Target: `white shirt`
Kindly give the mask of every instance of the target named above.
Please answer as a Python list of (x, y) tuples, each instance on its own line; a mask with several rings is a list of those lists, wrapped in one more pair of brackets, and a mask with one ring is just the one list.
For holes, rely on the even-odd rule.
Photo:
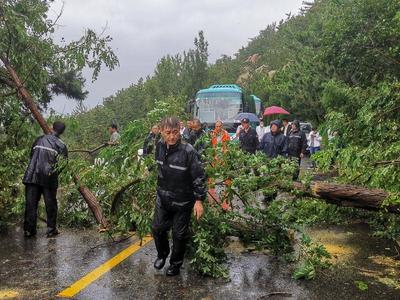
[(311, 147), (319, 147), (321, 146), (321, 142), (322, 138), (321, 137), (317, 131), (311, 131), (308, 137), (308, 145)]
[(256, 131), (258, 136), (259, 141), (261, 141), (263, 136), (264, 136), (265, 133), (267, 133), (267, 127), (263, 126), (262, 128), (260, 125), (256, 127)]
[(118, 141), (120, 138), (120, 134), (116, 131), (111, 134), (109, 142), (114, 143), (118, 142)]
[(243, 127), (241, 126), (243, 125), (239, 125), (234, 136), (230, 139), (232, 140), (236, 140), (235, 139), (239, 138), (240, 131), (241, 131)]
[(283, 134), (286, 136), (288, 135), (288, 131), (290, 127), (289, 123), (288, 125), (284, 126)]

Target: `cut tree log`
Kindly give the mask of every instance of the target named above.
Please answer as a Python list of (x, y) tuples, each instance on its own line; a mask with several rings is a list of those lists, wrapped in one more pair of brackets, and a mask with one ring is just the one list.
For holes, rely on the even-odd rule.
[(335, 204), (341, 206), (360, 208), (370, 210), (386, 210), (393, 213), (400, 213), (400, 207), (394, 205), (382, 206), (384, 200), (388, 198), (389, 193), (380, 189), (371, 189), (359, 186), (339, 184), (324, 182), (312, 181), (309, 189), (299, 182), (294, 182), (293, 187), (298, 190), (300, 190), (307, 195), (322, 199), (329, 203)]
[[(36, 120), (39, 124), (45, 134), (50, 134), (52, 131), (43, 117), (40, 112), (35, 102), (32, 97), (22, 83), (19, 77), (14, 69), (6, 57), (0, 55), (0, 58), (8, 72), (10, 76), (13, 85), (9, 88), (16, 88), (19, 97), (27, 108), (30, 110)], [(103, 215), (102, 210), (95, 196), (85, 185), (80, 182), (79, 176), (75, 175), (73, 176), (74, 182), (78, 185), (78, 189), (84, 199), (87, 203), (89, 207), (102, 229), (107, 228), (107, 222)]]
[(375, 166), (380, 165), (390, 165), (388, 164), (396, 165), (400, 165), (400, 159), (396, 159), (398, 160), (391, 160), (383, 161), (379, 161), (374, 163)]

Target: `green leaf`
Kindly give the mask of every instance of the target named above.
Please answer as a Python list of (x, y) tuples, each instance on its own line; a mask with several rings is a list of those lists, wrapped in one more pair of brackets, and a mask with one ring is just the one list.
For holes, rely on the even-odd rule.
[(366, 283), (363, 281), (354, 281), (355, 284), (358, 289), (362, 291), (368, 290), (368, 286), (367, 283)]

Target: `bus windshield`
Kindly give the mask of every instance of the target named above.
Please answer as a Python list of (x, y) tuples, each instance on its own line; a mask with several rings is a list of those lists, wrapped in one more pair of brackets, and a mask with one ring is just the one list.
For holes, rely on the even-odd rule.
[(238, 92), (211, 92), (207, 93), (201, 93), (196, 96), (196, 101), (198, 109), (197, 115), (201, 122), (214, 123), (216, 120), (220, 120), (224, 122), (230, 123), (234, 123), (234, 117), (241, 111), (242, 107), (242, 94)]

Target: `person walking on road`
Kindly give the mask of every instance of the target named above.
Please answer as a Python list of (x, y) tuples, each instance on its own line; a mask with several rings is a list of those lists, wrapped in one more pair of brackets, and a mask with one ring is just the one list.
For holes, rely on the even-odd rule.
[(300, 124), (298, 120), (294, 120), (291, 125), (291, 130), (287, 138), (288, 140), (288, 156), (293, 159), (294, 159), (298, 162), (298, 166), (293, 176), (293, 180), (297, 180), (299, 175), (300, 169), (301, 160), (304, 156), (306, 152), (307, 146), (307, 139), (305, 133), (300, 130)]
[(241, 125), (242, 127), (239, 133), (239, 137), (240, 147), (243, 151), (253, 154), (255, 154), (256, 150), (258, 149), (259, 143), (259, 142), (256, 131), (252, 128), (250, 127), (249, 120), (248, 118), (243, 118), (241, 121)]
[(65, 129), (65, 124), (61, 122), (57, 121), (53, 123), (53, 133), (44, 135), (36, 139), (32, 146), (29, 163), (24, 175), (23, 180), (25, 187), (25, 193), (26, 199), (25, 203), (24, 236), (29, 237), (36, 236), (37, 214), (38, 204), (42, 195), (44, 196), (47, 218), (47, 237), (51, 237), (58, 234), (56, 223), (58, 206), (57, 201), (58, 176), (61, 168), (58, 164), (60, 156), (67, 160), (68, 154), (67, 147), (60, 138)]
[(271, 122), (270, 128), (270, 132), (266, 133), (263, 137), (261, 143), (260, 148), (268, 157), (273, 158), (277, 157), (279, 155), (287, 157), (287, 139), (281, 131), (282, 124), (279, 120), (275, 120)]
[(180, 274), (180, 269), (183, 263), (186, 247), (189, 237), (189, 229), (192, 210), (197, 220), (203, 215), (203, 202), (206, 198), (207, 192), (206, 178), (204, 169), (194, 148), (189, 144), (181, 140), (179, 119), (172, 117), (163, 119), (160, 125), (162, 138), (156, 148), (155, 157), (158, 168), (157, 193), (155, 209), (152, 227), (152, 231), (157, 251), (157, 258), (154, 263), (155, 269), (162, 269), (170, 252), (170, 248), (168, 238), (168, 232), (172, 227), (172, 239), (173, 243), (169, 266), (166, 272), (166, 276), (174, 276)]

